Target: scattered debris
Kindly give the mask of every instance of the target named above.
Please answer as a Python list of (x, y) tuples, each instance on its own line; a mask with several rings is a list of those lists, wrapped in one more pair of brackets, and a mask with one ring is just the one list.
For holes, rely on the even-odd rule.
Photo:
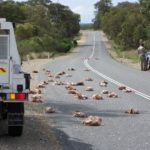
[(41, 98), (42, 98), (40, 94), (35, 94), (31, 96), (32, 102), (41, 103), (43, 102)]
[(95, 90), (91, 87), (88, 87), (84, 90), (89, 91), (93, 91)]
[(76, 86), (76, 83), (72, 82), (71, 83), (67, 83), (67, 85)]
[(109, 91), (108, 90), (104, 90), (100, 93), (105, 94), (109, 94)]
[(121, 90), (126, 90), (126, 86), (122, 85), (121, 86), (120, 85), (118, 89)]
[(39, 88), (35, 88), (35, 89), (30, 90), (30, 94), (41, 94), (42, 92)]
[(100, 82), (100, 86), (105, 87), (108, 85), (108, 82), (104, 80)]
[(93, 81), (93, 79), (92, 78), (89, 78), (85, 79), (85, 81)]
[(65, 85), (65, 83), (61, 81), (54, 81), (53, 85), (60, 85), (58, 86), (62, 85)]
[(69, 89), (68, 94), (77, 94), (79, 92), (75, 90), (70, 90)]
[(128, 88), (124, 91), (127, 93), (131, 93), (132, 91), (132, 90)]
[(111, 98), (118, 98), (118, 95), (114, 92), (109, 92), (107, 96)]
[(74, 84), (77, 86), (84, 86), (84, 82), (80, 81)]
[(98, 94), (95, 94), (91, 97), (95, 100), (103, 100), (103, 99), (102, 95)]
[(139, 111), (134, 109), (135, 108), (131, 108), (126, 111), (125, 112), (125, 113), (132, 114), (139, 114)]
[(102, 118), (101, 118), (97, 116), (91, 116), (87, 117), (85, 120), (84, 118), (83, 124), (90, 126), (101, 126), (102, 124)]
[(39, 73), (39, 71), (37, 70), (33, 70), (32, 73)]
[(56, 111), (54, 108), (50, 107), (46, 107), (45, 110), (46, 113), (55, 113)]
[(45, 85), (43, 83), (39, 83), (37, 86), (37, 88), (45, 88)]
[(73, 112), (73, 116), (75, 117), (84, 118), (88, 116), (84, 113), (77, 110), (78, 111)]
[(84, 95), (80, 94), (82, 93), (77, 92), (75, 95), (75, 97), (79, 100), (84, 100), (88, 99), (88, 97)]
[(90, 71), (90, 69), (84, 69), (84, 71)]
[(43, 81), (43, 85), (48, 85), (49, 83), (47, 81)]
[(63, 71), (58, 73), (57, 72), (57, 76), (61, 76), (67, 73)]
[(71, 85), (68, 85), (64, 87), (68, 90), (76, 90), (76, 88)]
[(68, 71), (75, 71), (75, 69), (73, 68), (68, 68)]

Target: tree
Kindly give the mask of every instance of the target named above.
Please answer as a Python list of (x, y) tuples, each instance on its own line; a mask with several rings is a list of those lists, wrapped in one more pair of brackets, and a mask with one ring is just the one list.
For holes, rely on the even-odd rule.
[(23, 22), (26, 18), (25, 14), (21, 8), (21, 4), (19, 3), (17, 3), (11, 0), (4, 2), (0, 4), (0, 16), (7, 19), (8, 21), (15, 22)]
[(96, 10), (95, 13), (95, 19), (93, 19), (94, 24), (94, 28), (97, 29), (101, 27), (101, 17), (105, 15), (105, 13), (109, 12), (109, 11), (112, 6), (111, 0), (101, 0), (94, 5)]
[(109, 11), (112, 6), (112, 4), (111, 0), (101, 0), (95, 4), (95, 9), (97, 9), (98, 13), (101, 13), (99, 14), (103, 15), (107, 12)]
[(150, 0), (139, 0), (141, 7), (141, 11), (149, 20), (150, 22)]

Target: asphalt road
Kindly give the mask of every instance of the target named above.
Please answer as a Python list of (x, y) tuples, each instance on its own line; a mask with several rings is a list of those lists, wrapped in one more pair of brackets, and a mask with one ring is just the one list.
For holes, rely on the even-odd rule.
[[(121, 64), (111, 58), (106, 51), (100, 32), (94, 32), (91, 31), (84, 33), (86, 37), (86, 42), (79, 47), (80, 51), (76, 53), (72, 56), (63, 58), (58, 60), (54, 60), (43, 67), (55, 73), (65, 71), (69, 74), (72, 74), (72, 77), (62, 76), (59, 80), (67, 82), (72, 82), (83, 81), (85, 82), (85, 86), (77, 87), (79, 91), (88, 96), (89, 100), (80, 101), (76, 99), (71, 95), (68, 94), (64, 86), (59, 86), (50, 84), (44, 91), (45, 106), (52, 106), (57, 109), (57, 113), (53, 114), (47, 115), (50, 125), (54, 130), (59, 140), (63, 150), (149, 150), (150, 148), (150, 100), (149, 92), (150, 86), (150, 71), (144, 72), (131, 68), (127, 65)], [(88, 114), (89, 115), (94, 115), (102, 117), (103, 121), (103, 126), (93, 127), (82, 125), (82, 119), (72, 117), (72, 111), (79, 110)], [(100, 101), (93, 101), (91, 97), (94, 93), (102, 91), (104, 89), (116, 92), (119, 97), (117, 99), (104, 96), (104, 100)], [(133, 92), (131, 93), (127, 93), (118, 90), (118, 85), (122, 83), (132, 88)], [(134, 115), (125, 114), (124, 112), (130, 107), (137, 108), (140, 112), (140, 114)], [(99, 82), (105, 78), (109, 82), (108, 87), (100, 87)], [(39, 76), (40, 81), (47, 80), (47, 76), (42, 70)], [(88, 85), (94, 88), (94, 92), (86, 92), (85, 89)], [(87, 77), (91, 77), (95, 81), (84, 81)], [(66, 69), (71, 67), (76, 69), (76, 71), (69, 71)], [(83, 70), (88, 67), (92, 71), (85, 71)]]

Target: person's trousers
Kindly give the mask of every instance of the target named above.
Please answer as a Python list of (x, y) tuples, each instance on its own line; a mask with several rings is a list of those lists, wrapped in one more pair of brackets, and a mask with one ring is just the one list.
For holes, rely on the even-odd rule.
[(145, 56), (141, 55), (140, 57), (141, 65), (141, 70), (143, 71), (147, 70), (147, 60)]

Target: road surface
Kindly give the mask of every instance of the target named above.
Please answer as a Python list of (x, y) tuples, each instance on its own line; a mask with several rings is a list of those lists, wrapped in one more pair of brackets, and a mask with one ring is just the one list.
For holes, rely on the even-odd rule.
[[(69, 77), (63, 76), (58, 80), (68, 82), (84, 81), (85, 82), (85, 86), (77, 87), (79, 91), (88, 96), (88, 100), (79, 101), (67, 93), (65, 86), (59, 86), (50, 84), (44, 91), (45, 106), (52, 106), (57, 109), (57, 113), (53, 114), (47, 115), (49, 124), (54, 130), (59, 140), (63, 150), (134, 150), (149, 150), (150, 148), (150, 99), (150, 72), (144, 72), (131, 68), (127, 65), (121, 64), (111, 58), (107, 52), (100, 32), (89, 31), (84, 33), (86, 37), (86, 42), (79, 47), (80, 50), (72, 56), (63, 58), (58, 60), (54, 60), (43, 67), (55, 73), (65, 71), (73, 77)], [(89, 115), (94, 115), (102, 117), (103, 121), (102, 126), (93, 127), (82, 125), (82, 119), (72, 117), (72, 111), (79, 110)], [(104, 100), (98, 101), (92, 100), (91, 96), (96, 93), (105, 89), (116, 92), (120, 98), (109, 98), (104, 95)], [(133, 93), (126, 93), (117, 89), (120, 84), (124, 84), (132, 89)], [(138, 109), (141, 114), (134, 115), (126, 114), (123, 112), (132, 107)], [(41, 70), (39, 77), (40, 82), (41, 81), (49, 79), (46, 74)], [(105, 79), (109, 82), (108, 87), (100, 87), (99, 82)], [(88, 92), (84, 90), (88, 85), (94, 88), (94, 92)], [(91, 77), (94, 81), (85, 81), (86, 78)], [(75, 71), (68, 71), (67, 68), (75, 68)], [(87, 68), (92, 71), (83, 71)]]

